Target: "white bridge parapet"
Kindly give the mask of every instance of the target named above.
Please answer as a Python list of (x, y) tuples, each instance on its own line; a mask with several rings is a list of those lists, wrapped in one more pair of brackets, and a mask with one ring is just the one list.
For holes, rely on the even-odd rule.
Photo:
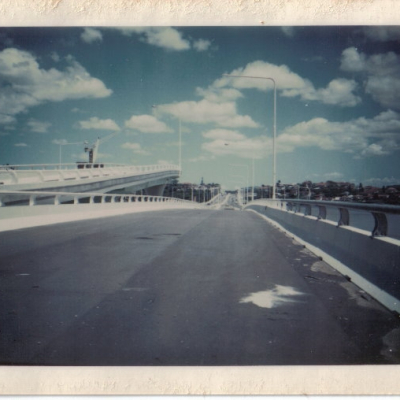
[(0, 167), (0, 184), (4, 187), (11, 185), (31, 184), (48, 182), (77, 181), (82, 179), (101, 178), (124, 176), (130, 176), (152, 174), (165, 171), (172, 171), (179, 174), (179, 167), (175, 165), (157, 165), (135, 166), (119, 164), (87, 163), (77, 163), (75, 164), (37, 164), (15, 165), (6, 165)]
[[(89, 193), (53, 192), (33, 191), (0, 191), (0, 232), (5, 231), (64, 222), (105, 217), (114, 215), (179, 208), (199, 209), (204, 208), (202, 204), (181, 199), (158, 196), (144, 195)], [(3, 199), (11, 200), (14, 195), (18, 202), (5, 203)], [(26, 197), (21, 202), (21, 196)]]
[(317, 254), (321, 256), (328, 262), (387, 307), (400, 314), (400, 241), (398, 229), (399, 225), (400, 206), (354, 203), (349, 202), (298, 200), (289, 199), (283, 200), (264, 200), (251, 201), (244, 209), (255, 211), (263, 215), (272, 222), (287, 231)]

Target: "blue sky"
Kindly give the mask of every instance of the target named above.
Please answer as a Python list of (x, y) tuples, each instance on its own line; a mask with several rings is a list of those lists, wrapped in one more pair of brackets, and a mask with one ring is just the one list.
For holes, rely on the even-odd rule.
[[(277, 85), (277, 179), (287, 183), (334, 180), (381, 186), (400, 183), (400, 29), (396, 27), (247, 27), (11, 28), (0, 28), (0, 164), (59, 163), (59, 143), (94, 142), (97, 137), (104, 138), (115, 132), (119, 133), (100, 145), (98, 162), (144, 165), (178, 162), (178, 128), (180, 120), (182, 137), (182, 182), (218, 182), (229, 188), (251, 184), (253, 165), (256, 185), (272, 183), (273, 91), (272, 81), (260, 79), (228, 78), (225, 74), (275, 78)], [(62, 146), (62, 162), (69, 163), (88, 160), (83, 144)]]

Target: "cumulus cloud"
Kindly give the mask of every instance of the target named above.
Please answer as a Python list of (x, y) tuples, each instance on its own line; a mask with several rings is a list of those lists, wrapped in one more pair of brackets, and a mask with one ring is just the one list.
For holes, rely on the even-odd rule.
[(79, 121), (80, 128), (83, 129), (91, 129), (110, 130), (119, 131), (120, 129), (118, 125), (111, 119), (100, 119), (97, 117), (93, 117), (88, 120), (84, 121)]
[(180, 51), (185, 50), (189, 50), (191, 46), (189, 41), (183, 38), (183, 34), (174, 28), (168, 27), (133, 27), (131, 28), (119, 28), (122, 33), (130, 37), (133, 34), (137, 34), (140, 36), (140, 40), (146, 43), (169, 50)]
[(400, 184), (400, 179), (392, 176), (392, 177), (377, 178), (375, 177), (369, 178), (363, 181), (364, 185), (367, 186), (374, 186), (378, 187), (385, 186), (396, 185)]
[(252, 120), (250, 116), (237, 115), (236, 103), (234, 102), (215, 103), (205, 99), (195, 102), (197, 101), (188, 101), (170, 104), (158, 105), (156, 111), (157, 113), (168, 114), (180, 119), (185, 122), (199, 124), (214, 123), (220, 126), (233, 128), (244, 127), (254, 128), (258, 127), (258, 124)]
[(145, 155), (149, 155), (150, 153), (142, 149), (141, 145), (138, 143), (127, 142), (120, 146), (124, 149), (127, 149), (132, 151), (135, 154)]
[(127, 36), (138, 35), (141, 41), (150, 45), (156, 46), (171, 51), (184, 51), (192, 49), (201, 52), (209, 50), (212, 44), (210, 40), (199, 38), (201, 39), (185, 38), (182, 32), (175, 28), (169, 27), (124, 27), (120, 28), (115, 28)]
[(341, 69), (349, 72), (362, 73), (365, 78), (365, 92), (371, 95), (373, 99), (383, 106), (396, 109), (400, 109), (400, 56), (392, 52), (380, 54), (376, 54), (368, 56), (363, 53), (358, 52), (356, 48), (352, 47), (343, 51), (341, 62)]
[(173, 132), (164, 122), (160, 121), (155, 117), (151, 115), (140, 115), (138, 116), (132, 116), (129, 120), (125, 122), (125, 127), (132, 129), (137, 130), (144, 133), (168, 133)]
[(338, 180), (342, 178), (343, 178), (343, 174), (338, 172), (329, 172), (331, 173), (326, 173), (323, 175), (326, 180), (334, 180), (332, 181)]
[(32, 132), (41, 133), (47, 133), (49, 128), (52, 124), (48, 122), (44, 122), (35, 120), (34, 119), (30, 119), (27, 123), (27, 125), (30, 129)]
[(346, 49), (342, 52), (341, 65), (341, 69), (345, 71), (354, 72), (359, 72), (364, 70), (366, 65), (366, 57), (363, 53), (359, 53), (355, 47), (351, 47)]
[[(213, 129), (202, 134), (204, 138), (219, 140), (223, 140), (227, 142), (242, 140), (246, 139), (246, 136), (237, 131), (235, 131), (224, 129)], [(228, 143), (225, 144), (228, 145)]]
[[(16, 121), (15, 117), (14, 117), (10, 115), (0, 114), (0, 124), (5, 124), (14, 123)], [(1, 98), (1, 94), (0, 96)]]
[[(213, 88), (222, 88), (228, 86), (239, 89), (255, 89), (263, 91), (272, 90), (274, 87), (273, 82), (267, 77), (273, 77), (276, 84), (276, 89), (282, 92), (282, 96), (291, 97), (299, 96), (302, 100), (313, 101), (318, 101), (326, 104), (343, 106), (344, 107), (352, 107), (359, 103), (361, 99), (353, 93), (357, 86), (355, 81), (341, 78), (335, 79), (330, 82), (326, 88), (322, 88), (316, 89), (312, 83), (308, 80), (291, 71), (286, 65), (276, 65), (262, 61), (256, 61), (246, 65), (245, 67), (234, 70), (228, 75), (234, 75), (238, 77), (224, 76), (214, 82)], [(256, 77), (265, 77), (265, 79), (260, 79)]]
[(98, 29), (88, 28), (84, 28), (84, 32), (81, 35), (81, 39), (86, 43), (90, 44), (96, 41), (102, 41), (103, 37), (102, 38), (102, 34)]
[(61, 71), (54, 68), (47, 70), (41, 68), (33, 55), (28, 52), (13, 48), (9, 48), (0, 52), (0, 84), (2, 88), (0, 95), (0, 105), (3, 115), (12, 116), (25, 111), (29, 108), (50, 101), (56, 102), (71, 99), (94, 98), (101, 98), (109, 96), (112, 92), (111, 90), (106, 88), (103, 82), (93, 77), (85, 70), (86, 69), (71, 57), (67, 57), (68, 66), (65, 70)]
[(278, 150), (282, 152), (293, 152), (296, 148), (313, 147), (333, 151), (333, 150), (346, 152), (352, 154), (356, 158), (371, 156), (380, 156), (393, 153), (395, 151), (400, 150), (400, 114), (390, 110), (380, 114), (373, 118), (369, 119), (362, 117), (354, 120), (343, 122), (331, 122), (323, 118), (315, 118), (311, 120), (299, 123), (293, 126), (286, 128), (277, 140), (278, 144)]
[(366, 27), (362, 29), (363, 33), (371, 40), (376, 42), (399, 41), (400, 39), (400, 28), (397, 26), (369, 26), (371, 27)]
[(17, 143), (13, 145), (16, 147), (27, 147), (29, 146), (25, 143)]
[(196, 94), (202, 97), (206, 100), (210, 102), (219, 103), (234, 101), (244, 96), (239, 90), (232, 88), (220, 88), (222, 89), (211, 87), (206, 89), (200, 88), (196, 88)]
[(227, 142), (226, 140), (216, 139), (202, 144), (202, 149), (213, 154), (218, 156), (233, 155), (242, 158), (247, 158), (262, 159), (266, 154), (270, 154), (272, 150), (272, 139), (265, 136), (261, 136), (250, 138), (243, 136), (243, 138)]
[(198, 39), (193, 42), (193, 48), (199, 52), (205, 51), (208, 50), (211, 45), (211, 41), (203, 39)]
[(59, 55), (55, 52), (52, 52), (50, 55), (50, 56), (54, 62), (59, 62), (61, 59)]
[(212, 129), (202, 134), (203, 137), (212, 141), (203, 142), (202, 149), (210, 153), (215, 156), (232, 155), (242, 158), (251, 158), (260, 159), (271, 152), (272, 146), (272, 140), (265, 136), (260, 136), (252, 138), (248, 138), (243, 134), (235, 130), (221, 129)]

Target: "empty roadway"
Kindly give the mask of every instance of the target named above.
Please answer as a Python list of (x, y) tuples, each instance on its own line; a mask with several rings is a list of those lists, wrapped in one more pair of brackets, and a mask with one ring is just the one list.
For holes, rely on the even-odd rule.
[(296, 365), (399, 363), (399, 319), (302, 246), (252, 212), (228, 210), (166, 210), (60, 224), (0, 233), (0, 363), (4, 365), (141, 365), (145, 366), (188, 365)]

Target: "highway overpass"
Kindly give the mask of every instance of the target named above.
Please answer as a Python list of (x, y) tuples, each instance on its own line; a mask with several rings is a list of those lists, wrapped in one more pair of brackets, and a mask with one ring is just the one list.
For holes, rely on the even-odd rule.
[(178, 166), (172, 165), (158, 165), (138, 166), (115, 164), (85, 163), (75, 164), (44, 164), (22, 165), (8, 165), (0, 168), (0, 191), (35, 191), (84, 193), (88, 192), (107, 193), (119, 189), (126, 189), (127, 192), (132, 193), (143, 191), (147, 194), (152, 195), (162, 196), (165, 185), (172, 180), (180, 176), (180, 170)]

